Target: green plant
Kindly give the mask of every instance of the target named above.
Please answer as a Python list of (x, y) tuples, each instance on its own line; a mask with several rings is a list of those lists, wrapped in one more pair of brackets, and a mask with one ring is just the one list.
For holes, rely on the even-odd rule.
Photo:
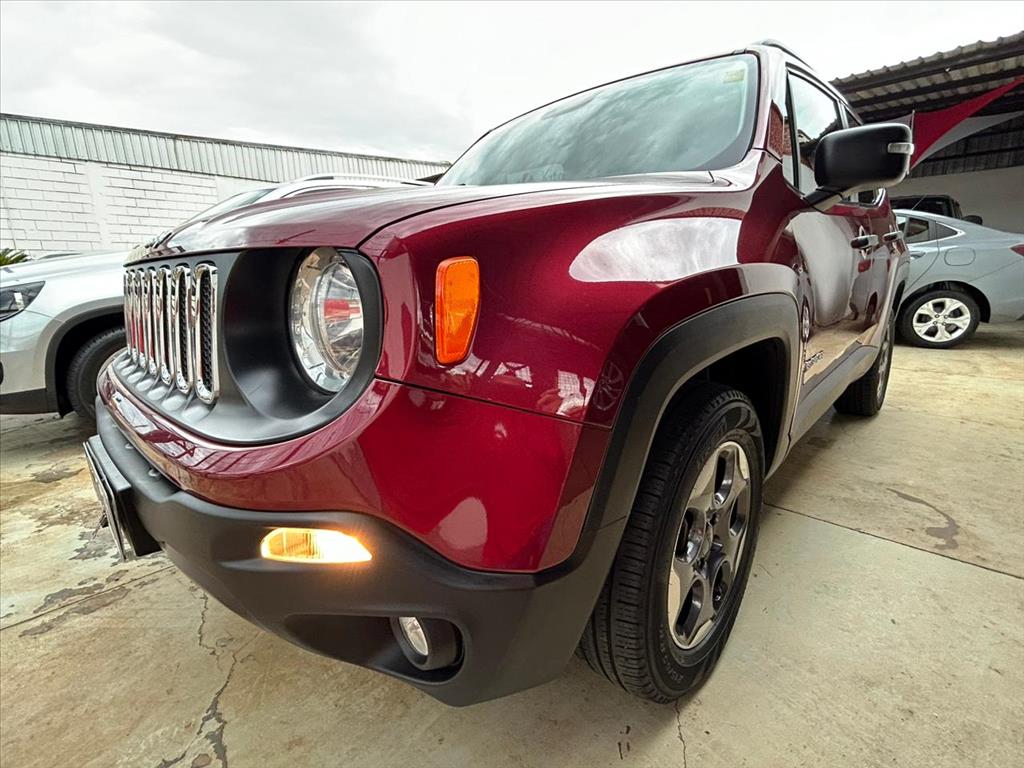
[(27, 253), (19, 249), (13, 248), (4, 248), (0, 250), (0, 266), (5, 266), (21, 262), (26, 260), (30, 257)]

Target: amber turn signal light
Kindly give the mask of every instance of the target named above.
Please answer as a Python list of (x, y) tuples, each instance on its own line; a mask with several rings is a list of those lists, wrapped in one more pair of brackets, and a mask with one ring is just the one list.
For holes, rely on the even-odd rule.
[(260, 553), (263, 558), (276, 561), (306, 563), (350, 563), (370, 561), (372, 556), (368, 549), (355, 537), (335, 530), (323, 529), (289, 528), (276, 528), (261, 540)]
[(473, 257), (453, 257), (445, 260), (438, 265), (436, 273), (435, 296), (435, 353), (438, 363), (453, 364), (462, 361), (467, 356), (476, 326), (480, 302), (479, 265)]

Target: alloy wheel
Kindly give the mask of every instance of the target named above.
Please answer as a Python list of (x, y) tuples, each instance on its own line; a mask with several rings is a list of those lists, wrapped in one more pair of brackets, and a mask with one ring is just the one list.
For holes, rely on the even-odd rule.
[(744, 555), (746, 534), (750, 518), (751, 497), (749, 460), (743, 448), (737, 442), (727, 441), (718, 446), (701, 469), (684, 509), (669, 574), (667, 596), (667, 618), (673, 639), (679, 647), (688, 650), (698, 647), (708, 636), (723, 612)]
[(948, 297), (938, 297), (923, 303), (914, 313), (912, 324), (915, 333), (926, 342), (937, 343), (952, 341), (965, 333), (970, 326), (972, 320), (970, 310), (966, 304), (954, 298)]

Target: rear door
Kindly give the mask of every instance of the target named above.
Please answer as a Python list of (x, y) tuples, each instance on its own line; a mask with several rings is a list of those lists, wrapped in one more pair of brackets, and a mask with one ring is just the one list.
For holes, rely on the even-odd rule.
[[(803, 380), (804, 390), (810, 389), (855, 349), (868, 336), (876, 321), (870, 305), (871, 296), (877, 293), (873, 288), (873, 275), (858, 282), (858, 277), (870, 271), (881, 240), (873, 231), (860, 205), (854, 201), (843, 201), (824, 212), (809, 207), (795, 216), (790, 226), (806, 274), (802, 291), (804, 333), (806, 337)], [(792, 183), (803, 196), (815, 190), (814, 154), (821, 137), (845, 126), (840, 103), (808, 74), (792, 70), (789, 74), (789, 116), (795, 166)]]
[(924, 278), (929, 269), (934, 265), (938, 254), (938, 245), (936, 241), (936, 235), (935, 224), (927, 219), (909, 214), (897, 214), (897, 224), (903, 235), (910, 257), (910, 270), (904, 295), (909, 295), (924, 283)]

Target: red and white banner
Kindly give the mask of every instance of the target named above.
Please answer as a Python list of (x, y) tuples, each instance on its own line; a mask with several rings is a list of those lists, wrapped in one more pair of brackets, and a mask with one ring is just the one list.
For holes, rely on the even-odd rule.
[(1012, 119), (1024, 113), (1020, 111), (980, 117), (971, 117), (994, 101), (1023, 83), (1024, 77), (1019, 77), (1014, 80), (990, 91), (947, 108), (926, 112), (913, 112), (890, 121), (903, 123), (912, 127), (915, 150), (910, 166), (915, 167), (924, 159), (955, 142), (998, 124)]

